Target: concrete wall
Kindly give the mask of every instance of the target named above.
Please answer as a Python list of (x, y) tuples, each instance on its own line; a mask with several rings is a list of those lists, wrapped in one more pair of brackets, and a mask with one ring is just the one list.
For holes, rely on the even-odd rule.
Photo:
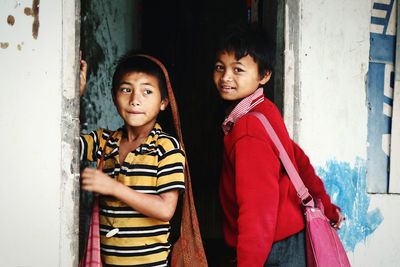
[(286, 1), (286, 14), (297, 14), (297, 16), (287, 16), (286, 33), (285, 68), (287, 75), (285, 91), (285, 118), (292, 133), (298, 143), (303, 147), (323, 179), (334, 201), (341, 206), (347, 217), (347, 221), (341, 230), (340, 234), (353, 266), (398, 266), (400, 259), (398, 251), (400, 244), (400, 229), (395, 226), (400, 218), (398, 207), (400, 200), (400, 195), (376, 194), (368, 194), (366, 187), (367, 174), (366, 170), (368, 121), (367, 82), (370, 42), (371, 2), (359, 0), (351, 1), (340, 0), (336, 1), (324, 1), (302, 0), (302, 1)]
[(0, 225), (1, 232), (0, 255), (0, 266), (76, 266), (77, 238), (77, 208), (78, 198), (76, 197), (77, 179), (76, 143), (73, 137), (78, 133), (77, 115), (79, 108), (76, 102), (76, 78), (77, 47), (75, 38), (76, 34), (76, 11), (78, 7), (68, 1), (25, 0), (15, 1), (0, 0), (0, 86), (1, 90), (0, 105), (0, 128), (2, 132), (0, 142), (3, 151), (0, 156), (0, 164), (2, 171), (0, 182), (0, 201), (2, 205)]

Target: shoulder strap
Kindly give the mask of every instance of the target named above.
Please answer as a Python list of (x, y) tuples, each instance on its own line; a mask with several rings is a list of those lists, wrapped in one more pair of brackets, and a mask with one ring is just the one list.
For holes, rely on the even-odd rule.
[[(190, 171), (188, 161), (186, 161), (184, 172), (185, 172), (185, 188), (182, 208), (181, 233), (179, 240), (175, 243), (171, 261), (173, 266), (188, 266), (192, 265), (201, 266), (207, 266), (207, 262), (202, 242), (198, 220), (195, 205), (192, 189)], [(177, 136), (181, 147), (185, 152), (185, 158), (187, 159), (186, 153), (184, 145), (178, 108), (167, 71), (164, 65), (157, 59), (151, 56), (143, 54), (138, 55), (147, 58), (157, 64), (163, 72), (165, 77), (169, 102), (171, 108), (173, 121)], [(182, 259), (183, 259), (183, 262), (177, 262)], [(185, 255), (178, 255), (182, 253)]]
[(263, 125), (265, 130), (267, 134), (273, 142), (279, 152), (279, 157), (291, 181), (297, 192), (298, 197), (300, 198), (304, 206), (310, 206), (314, 207), (314, 201), (312, 197), (309, 193), (307, 188), (304, 184), (292, 162), (289, 157), (287, 153), (275, 131), (266, 117), (262, 113), (258, 112), (251, 112), (247, 114), (257, 117)]

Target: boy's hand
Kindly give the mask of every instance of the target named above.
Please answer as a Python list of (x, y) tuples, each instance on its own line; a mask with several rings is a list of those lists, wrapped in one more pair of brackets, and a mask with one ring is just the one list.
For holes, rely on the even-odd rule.
[(334, 223), (331, 224), (333, 228), (336, 228), (334, 229), (339, 230), (341, 227), (344, 220), (346, 220), (346, 218), (341, 212), (338, 208), (336, 211), (337, 211), (339, 217), (338, 222)]
[(86, 88), (87, 78), (87, 62), (85, 60), (81, 59), (80, 60), (80, 96), (82, 96)]
[(91, 168), (86, 168), (82, 171), (81, 175), (82, 183), (82, 189), (88, 191), (98, 193), (104, 195), (113, 195), (114, 191), (114, 189), (119, 183), (110, 177), (106, 174), (99, 170)]

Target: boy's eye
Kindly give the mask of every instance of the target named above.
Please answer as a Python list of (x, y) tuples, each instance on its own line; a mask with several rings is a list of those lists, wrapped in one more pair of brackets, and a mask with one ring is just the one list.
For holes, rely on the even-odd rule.
[(121, 90), (120, 91), (124, 93), (128, 93), (132, 91), (131, 90), (130, 88), (123, 87), (119, 89)]
[(144, 92), (145, 95), (149, 95), (152, 94), (152, 91), (148, 89), (145, 89)]
[(215, 71), (220, 72), (224, 70), (224, 67), (221, 65), (215, 65)]
[(234, 67), (234, 72), (238, 73), (239, 72), (243, 72), (244, 70), (240, 68), (236, 67), (235, 69)]

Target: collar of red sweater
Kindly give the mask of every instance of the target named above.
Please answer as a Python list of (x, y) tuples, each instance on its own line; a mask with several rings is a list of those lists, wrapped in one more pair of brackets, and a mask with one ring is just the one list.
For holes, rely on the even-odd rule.
[(242, 116), (246, 114), (252, 109), (259, 104), (264, 101), (263, 88), (258, 88), (254, 93), (248, 96), (243, 99), (237, 104), (226, 118), (222, 124), (222, 128), (225, 135), (227, 135), (233, 127), (237, 120), (241, 118)]

